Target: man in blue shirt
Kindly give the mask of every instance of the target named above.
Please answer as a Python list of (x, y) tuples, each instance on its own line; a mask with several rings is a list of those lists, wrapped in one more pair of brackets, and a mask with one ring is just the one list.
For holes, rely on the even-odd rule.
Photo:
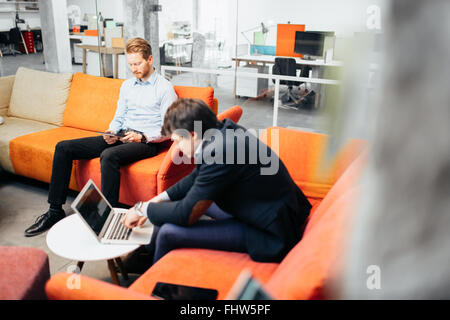
[(120, 167), (145, 158), (155, 156), (157, 152), (156, 146), (151, 143), (147, 143), (152, 137), (159, 136), (166, 111), (177, 98), (172, 84), (154, 70), (151, 45), (145, 39), (135, 38), (128, 41), (126, 47), (126, 55), (129, 66), (135, 77), (127, 80), (122, 84), (116, 112), (107, 132), (111, 134), (101, 136), (62, 141), (56, 145), (53, 161), (52, 175), (49, 190), (48, 200), (50, 207), (48, 211), (37, 218), (35, 223), (25, 230), (25, 236), (30, 237), (43, 233), (60, 220), (66, 216), (62, 206), (66, 200), (71, 173), (73, 160), (82, 159), (89, 159), (100, 157), (101, 167), (101, 189), (108, 201), (114, 206), (118, 206), (120, 183)]

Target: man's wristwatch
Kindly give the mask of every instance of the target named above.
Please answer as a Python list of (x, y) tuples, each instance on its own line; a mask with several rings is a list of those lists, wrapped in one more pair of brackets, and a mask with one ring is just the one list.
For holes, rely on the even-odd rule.
[(142, 209), (143, 209), (144, 203), (145, 202), (140, 201), (136, 203), (134, 207), (137, 214), (140, 216), (144, 217), (145, 215), (145, 214)]
[(141, 141), (141, 143), (145, 143), (143, 144), (147, 143), (147, 139), (143, 133), (141, 133), (141, 138), (142, 136)]

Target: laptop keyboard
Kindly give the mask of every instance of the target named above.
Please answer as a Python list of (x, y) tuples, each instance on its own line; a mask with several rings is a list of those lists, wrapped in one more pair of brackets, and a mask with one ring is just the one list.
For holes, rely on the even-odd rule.
[(112, 230), (106, 239), (111, 240), (128, 240), (131, 234), (132, 230), (125, 227), (121, 222), (122, 218), (127, 214), (125, 213), (120, 213), (115, 215), (117, 217), (113, 223)]

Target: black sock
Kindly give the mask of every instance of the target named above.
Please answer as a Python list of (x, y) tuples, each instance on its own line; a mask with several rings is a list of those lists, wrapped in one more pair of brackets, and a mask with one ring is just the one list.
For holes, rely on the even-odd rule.
[(63, 211), (62, 205), (61, 204), (57, 205), (53, 204), (50, 204), (50, 210), (53, 211)]

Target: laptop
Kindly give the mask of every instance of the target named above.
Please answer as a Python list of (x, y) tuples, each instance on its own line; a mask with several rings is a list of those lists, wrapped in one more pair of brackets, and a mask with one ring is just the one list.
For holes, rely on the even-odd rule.
[(73, 202), (71, 206), (74, 210), (82, 219), (95, 236), (100, 243), (105, 244), (140, 244), (142, 245), (150, 243), (151, 237), (153, 230), (153, 225), (147, 220), (142, 226), (131, 229), (126, 228), (121, 222), (122, 218), (126, 215), (126, 211), (122, 209), (114, 209), (91, 179), (90, 179)]

